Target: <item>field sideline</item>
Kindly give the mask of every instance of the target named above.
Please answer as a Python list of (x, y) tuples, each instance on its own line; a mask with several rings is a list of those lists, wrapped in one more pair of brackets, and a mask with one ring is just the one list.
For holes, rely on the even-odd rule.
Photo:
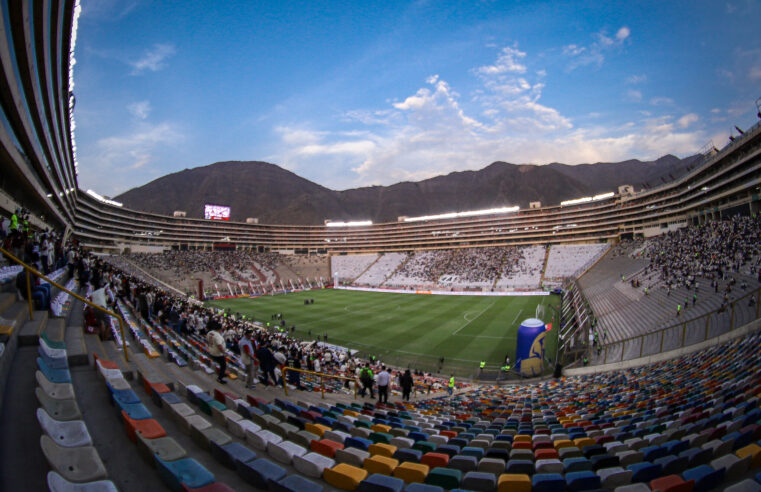
[[(542, 321), (554, 323), (546, 341), (546, 356), (554, 360), (557, 341), (556, 311), (549, 306), (559, 307), (559, 296), (454, 296), (401, 294), (324, 289), (312, 291), (255, 298), (224, 299), (206, 302), (207, 305), (230, 310), (266, 323), (273, 313), (282, 313), (288, 327), (296, 325), (295, 337), (312, 340), (327, 333), (328, 342), (359, 350), (365, 356), (372, 354), (393, 365), (406, 366), (423, 370), (436, 370), (440, 356), (445, 358), (443, 372), (454, 371), (461, 375), (475, 375), (479, 361), (485, 360), (492, 370), (501, 366), (507, 353), (514, 362), (517, 329), (521, 321), (537, 316), (537, 305), (543, 305)], [(314, 299), (314, 304), (304, 306), (304, 299)]]

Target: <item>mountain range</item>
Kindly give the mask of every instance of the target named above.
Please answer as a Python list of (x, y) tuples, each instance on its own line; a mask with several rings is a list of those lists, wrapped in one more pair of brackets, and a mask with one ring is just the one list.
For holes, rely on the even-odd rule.
[(540, 201), (544, 205), (555, 205), (565, 200), (617, 190), (619, 185), (630, 184), (637, 190), (654, 187), (682, 175), (697, 162), (699, 155), (681, 159), (672, 155), (666, 155), (654, 161), (627, 160), (623, 162), (569, 165), (557, 163), (542, 165), (519, 165), (496, 161), (480, 170), (455, 172), (415, 182), (402, 182), (387, 186), (373, 186), (337, 191), (316, 184), (274, 164), (256, 161), (227, 161), (171, 173), (113, 198), (131, 209), (169, 215), (178, 210), (185, 211), (188, 217), (203, 218), (204, 203), (231, 206), (231, 221), (245, 221), (248, 217), (258, 218), (261, 224), (279, 224), (321, 225), (326, 220), (371, 220), (375, 222), (396, 221), (398, 216), (415, 216), (518, 205), (525, 209), (533, 201)]

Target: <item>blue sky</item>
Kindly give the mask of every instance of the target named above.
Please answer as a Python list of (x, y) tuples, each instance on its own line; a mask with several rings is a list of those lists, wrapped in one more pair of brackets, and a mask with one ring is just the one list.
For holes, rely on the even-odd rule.
[(337, 189), (422, 179), (458, 170), (479, 169), (497, 160), (534, 164), (608, 162), (636, 158), (648, 160), (670, 153), (683, 157), (697, 152), (711, 141), (722, 148), (734, 124), (744, 128), (757, 122), (755, 100), (761, 96), (761, 6), (757, 0), (601, 2), (515, 1), (320, 2), (81, 0), (74, 78), (77, 103), (75, 111), (80, 187), (112, 196), (169, 173), (224, 160), (260, 160), (275, 163), (324, 186)]

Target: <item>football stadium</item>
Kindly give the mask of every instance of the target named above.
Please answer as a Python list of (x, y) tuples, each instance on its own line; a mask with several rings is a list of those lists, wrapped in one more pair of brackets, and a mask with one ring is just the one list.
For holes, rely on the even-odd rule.
[[(235, 208), (201, 197), (198, 210), (162, 213), (143, 211), (82, 187), (74, 131), (76, 45), (80, 0), (11, 0), (0, 6), (0, 106), (0, 214), (3, 218), (0, 283), (0, 490), (103, 491), (123, 490), (224, 491), (232, 490), (409, 492), (478, 491), (760, 491), (761, 480), (761, 99), (748, 102), (754, 120), (740, 121), (729, 138), (697, 149), (682, 173), (647, 184), (625, 183), (610, 191), (546, 203), (455, 211), (448, 209), (376, 222), (360, 217), (279, 223), (239, 219)], [(631, 33), (624, 27), (613, 36), (600, 36), (589, 52), (623, 44)], [(479, 73), (522, 70), (515, 59)], [(406, 109), (429, 93), (395, 104)], [(159, 69), (156, 59), (133, 70)]]

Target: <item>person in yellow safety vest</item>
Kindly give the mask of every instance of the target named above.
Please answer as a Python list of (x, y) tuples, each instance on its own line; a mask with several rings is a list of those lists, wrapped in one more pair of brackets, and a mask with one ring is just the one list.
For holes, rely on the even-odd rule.
[(455, 385), (455, 379), (453, 374), (452, 374), (449, 380), (448, 389), (447, 387), (448, 395), (450, 395), (450, 397), (453, 393)]
[(19, 224), (18, 210), (16, 210), (11, 217), (10, 222), (10, 228), (11, 232), (16, 231), (18, 230)]
[(486, 365), (486, 363), (485, 361), (481, 361), (480, 364), (480, 370), (482, 373)]

